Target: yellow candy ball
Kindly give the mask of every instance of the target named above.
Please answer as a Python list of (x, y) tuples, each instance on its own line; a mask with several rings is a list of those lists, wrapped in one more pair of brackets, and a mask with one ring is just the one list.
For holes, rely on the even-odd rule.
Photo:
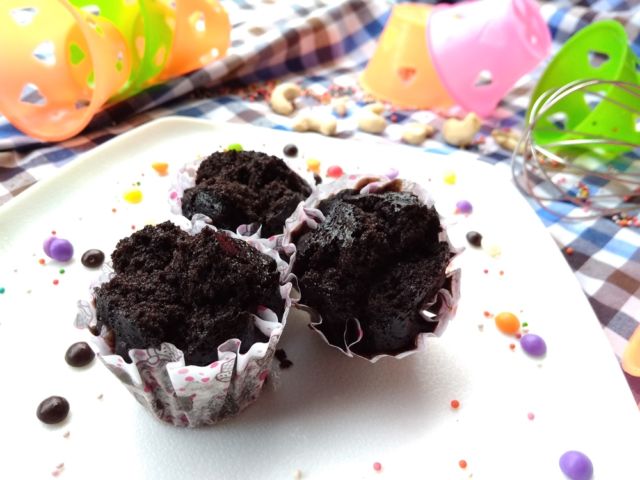
[(320, 161), (316, 159), (312, 158), (308, 159), (306, 163), (307, 165), (307, 170), (308, 170), (314, 173), (320, 173)]
[(143, 198), (142, 192), (141, 191), (137, 189), (133, 189), (128, 191), (124, 193), (123, 197), (125, 201), (130, 202), (128, 203), (136, 204), (141, 202)]

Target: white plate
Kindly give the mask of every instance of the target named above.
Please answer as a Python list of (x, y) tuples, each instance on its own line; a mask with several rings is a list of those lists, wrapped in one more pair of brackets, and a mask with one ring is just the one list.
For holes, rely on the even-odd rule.
[[(508, 180), (491, 167), (460, 154), (445, 157), (415, 148), (373, 145), (236, 125), (216, 125), (205, 121), (171, 118), (150, 123), (103, 145), (61, 170), (60, 175), (33, 187), (0, 210), (0, 286), (7, 290), (0, 296), (1, 412), (3, 413), (1, 478), (49, 478), (57, 465), (65, 463), (60, 479), (126, 478), (171, 479), (289, 479), (298, 468), (305, 478), (562, 479), (557, 460), (566, 450), (583, 450), (593, 460), (597, 479), (638, 479), (637, 444), (628, 440), (640, 430), (640, 416), (612, 352), (577, 282), (540, 222)], [(302, 154), (288, 163), (303, 173), (307, 156), (321, 159), (323, 169), (337, 163), (348, 172), (385, 172), (391, 165), (430, 190), (457, 246), (465, 246), (464, 235), (470, 228), (478, 230), (503, 248), (499, 259), (469, 247), (458, 259), (462, 273), (462, 298), (457, 315), (442, 338), (428, 341), (428, 350), (402, 360), (384, 359), (375, 365), (340, 355), (307, 329), (304, 316), (291, 317), (282, 344), (295, 366), (282, 372), (276, 365), (259, 401), (238, 417), (210, 429), (187, 430), (165, 425), (153, 419), (99, 362), (79, 371), (67, 366), (63, 358), (66, 347), (88, 334), (73, 327), (76, 299), (84, 296), (95, 273), (81, 266), (79, 256), (89, 247), (111, 252), (116, 241), (146, 223), (169, 219), (167, 196), (170, 177), (160, 177), (150, 168), (153, 161), (167, 161), (174, 172), (183, 162), (234, 143), (279, 155), (285, 143), (297, 143)], [(548, 354), (543, 360), (530, 359), (511, 338), (500, 334), (483, 312), (494, 312), (512, 310), (548, 343)], [(38, 401), (55, 394), (67, 397), (71, 405), (71, 416), (62, 426), (46, 427), (35, 418)], [(43, 241), (53, 230), (73, 243), (77, 253), (70, 264), (40, 263)], [(122, 199), (122, 193), (139, 180), (144, 202), (133, 206)], [(453, 214), (456, 200), (470, 199), (475, 211), (468, 217)], [(456, 185), (444, 184), (442, 175), (451, 169), (457, 173)], [(452, 398), (461, 401), (458, 411), (449, 407)], [(382, 473), (374, 472), (373, 462), (382, 463)], [(466, 469), (459, 468), (461, 458), (469, 462)]]

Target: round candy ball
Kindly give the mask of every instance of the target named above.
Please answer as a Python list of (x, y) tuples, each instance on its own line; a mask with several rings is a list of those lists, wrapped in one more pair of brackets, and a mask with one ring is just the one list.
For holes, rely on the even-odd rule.
[(327, 176), (333, 178), (338, 178), (344, 174), (344, 173), (341, 167), (336, 165), (332, 165), (334, 166), (330, 166), (327, 170)]
[(456, 203), (456, 208), (457, 212), (464, 214), (467, 214), (472, 212), (473, 211), (473, 207), (471, 203), (469, 201), (465, 200), (461, 200)]
[(590, 459), (584, 454), (578, 451), (568, 451), (560, 457), (559, 464), (561, 470), (570, 480), (590, 480), (593, 475), (593, 465)]
[(497, 328), (503, 333), (510, 335), (514, 335), (519, 331), (520, 327), (520, 322), (517, 316), (510, 312), (499, 312), (495, 317), (495, 323)]
[(74, 250), (72, 244), (68, 240), (56, 237), (49, 237), (43, 244), (43, 249), (46, 255), (55, 260), (63, 262), (69, 261), (73, 256)]
[(544, 340), (540, 336), (533, 334), (526, 334), (521, 337), (520, 342), (522, 349), (528, 354), (535, 357), (540, 357), (545, 355), (547, 350), (546, 344)]

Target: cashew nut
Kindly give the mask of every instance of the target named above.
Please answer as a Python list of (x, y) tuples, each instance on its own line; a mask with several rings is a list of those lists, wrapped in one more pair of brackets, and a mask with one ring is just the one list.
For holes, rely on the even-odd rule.
[(375, 114), (380, 115), (385, 111), (385, 105), (379, 102), (374, 102), (376, 103), (371, 103), (365, 106), (364, 108), (369, 111)]
[(321, 133), (322, 135), (329, 136), (335, 135), (337, 128), (337, 121), (333, 116), (327, 115), (320, 115), (318, 116), (304, 116), (297, 119), (292, 128), (298, 132), (304, 132), (311, 131)]
[(517, 147), (517, 154), (522, 155), (524, 152), (524, 144), (520, 142), (521, 134), (515, 130), (509, 129), (496, 129), (491, 132), (491, 135), (497, 144), (504, 149), (512, 153)]
[(347, 105), (350, 98), (346, 96), (334, 98), (331, 103), (333, 112), (337, 115), (341, 117), (345, 117), (348, 110)]
[(473, 112), (467, 115), (464, 119), (460, 120), (454, 118), (446, 120), (444, 123), (442, 131), (443, 137), (446, 143), (454, 146), (465, 147), (471, 145), (475, 136), (480, 129), (482, 124), (480, 118)]
[(283, 115), (290, 115), (295, 109), (295, 105), (294, 100), (302, 94), (301, 88), (296, 84), (289, 82), (278, 84), (271, 93), (270, 102), (270, 106), (274, 112)]
[(435, 133), (435, 129), (432, 125), (415, 123), (411, 123), (406, 126), (403, 132), (402, 137), (403, 141), (412, 145), (419, 145), (423, 143), (426, 139), (426, 138), (431, 136)]
[(381, 115), (384, 111), (384, 105), (380, 103), (374, 103), (366, 106), (363, 110), (358, 119), (358, 128), (362, 131), (374, 134), (379, 134), (383, 132), (387, 125), (386, 119)]

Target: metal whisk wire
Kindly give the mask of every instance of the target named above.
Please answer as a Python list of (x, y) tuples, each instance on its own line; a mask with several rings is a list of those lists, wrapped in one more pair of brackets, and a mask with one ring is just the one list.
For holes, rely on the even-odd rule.
[[(640, 210), (640, 158), (638, 154), (640, 144), (610, 137), (566, 129), (558, 126), (554, 128), (539, 125), (539, 121), (557, 104), (571, 95), (588, 93), (592, 98), (599, 98), (598, 102), (607, 102), (632, 114), (640, 123), (640, 110), (593, 89), (599, 88), (619, 89), (632, 97), (638, 98), (640, 103), (640, 85), (627, 82), (591, 79), (572, 82), (560, 88), (547, 91), (538, 98), (531, 109), (526, 128), (517, 147), (513, 152), (511, 165), (514, 181), (520, 190), (531, 197), (546, 211), (556, 216), (571, 220), (585, 220), (605, 216), (626, 218), (628, 213)], [(597, 148), (603, 146), (626, 147), (632, 151), (608, 163), (595, 161), (587, 162), (580, 158), (589, 153), (595, 155)], [(534, 132), (559, 132), (572, 137), (539, 145), (535, 142)], [(590, 195), (589, 186), (595, 184), (600, 192)], [(572, 153), (561, 153), (558, 149), (567, 147), (575, 149)]]

